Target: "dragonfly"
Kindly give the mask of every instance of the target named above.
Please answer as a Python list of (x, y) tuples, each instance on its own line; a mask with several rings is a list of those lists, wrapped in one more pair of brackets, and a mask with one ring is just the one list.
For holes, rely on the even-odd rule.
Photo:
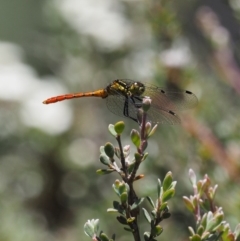
[(147, 112), (147, 121), (160, 124), (179, 124), (181, 120), (177, 112), (183, 110), (192, 108), (196, 106), (198, 102), (197, 98), (191, 91), (175, 89), (165, 89), (153, 85), (127, 79), (118, 79), (113, 81), (105, 88), (92, 91), (67, 94), (52, 97), (43, 101), (44, 104), (49, 104), (70, 99), (86, 97), (100, 97), (106, 100), (107, 108), (113, 113), (120, 116), (129, 118), (138, 123), (138, 115), (139, 109), (142, 107), (143, 99), (148, 96), (151, 100), (150, 108)]

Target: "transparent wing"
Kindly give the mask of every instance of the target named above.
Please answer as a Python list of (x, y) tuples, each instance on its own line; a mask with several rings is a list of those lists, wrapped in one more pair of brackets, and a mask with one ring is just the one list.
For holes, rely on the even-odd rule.
[[(141, 106), (142, 102), (142, 98), (145, 96), (149, 96), (152, 100), (151, 106), (147, 114), (147, 119), (153, 123), (166, 124), (179, 124), (181, 121), (179, 117), (175, 112), (176, 111), (192, 108), (196, 105), (198, 101), (196, 96), (192, 92), (183, 90), (167, 89), (160, 88), (153, 85), (145, 84), (145, 89), (144, 93), (140, 96), (132, 96), (132, 98), (124, 96), (122, 93), (115, 90), (115, 93), (110, 94), (107, 98), (106, 103), (109, 110), (115, 114), (124, 117), (128, 117), (136, 121), (137, 117), (138, 110)], [(131, 80), (125, 79), (127, 80), (121, 80), (130, 85), (136, 82)]]
[(109, 110), (113, 113), (119, 116), (126, 117), (124, 114), (125, 103), (126, 97), (122, 95), (118, 94), (114, 95), (109, 95), (106, 100), (106, 104)]
[(180, 124), (181, 122), (181, 120), (179, 116), (174, 112), (162, 109), (157, 108), (157, 109), (152, 106), (152, 104), (148, 112), (147, 113), (147, 119), (153, 123), (164, 124), (169, 124), (173, 125), (176, 124)]
[[(137, 120), (137, 116), (139, 108), (136, 107), (137, 102), (139, 105), (140, 101), (136, 99), (134, 103), (131, 99), (126, 99), (126, 97), (121, 95), (109, 95), (107, 98), (106, 103), (109, 110), (113, 113), (119, 116), (126, 117), (136, 120)], [(150, 109), (147, 113), (147, 120), (153, 122), (151, 123), (168, 124), (179, 124), (181, 121), (179, 117), (176, 113), (169, 112), (168, 110), (160, 109), (159, 107), (157, 108), (151, 105)], [(124, 108), (127, 108), (127, 111), (124, 115)], [(124, 106), (127, 105), (127, 107)]]
[(152, 105), (156, 108), (164, 109), (166, 110), (179, 111), (192, 108), (197, 105), (198, 101), (197, 97), (191, 92), (186, 90), (182, 90), (174, 89), (173, 90), (169, 89), (165, 89), (151, 85), (147, 84), (145, 86), (146, 88), (143, 94), (143, 96), (149, 96), (152, 100)]

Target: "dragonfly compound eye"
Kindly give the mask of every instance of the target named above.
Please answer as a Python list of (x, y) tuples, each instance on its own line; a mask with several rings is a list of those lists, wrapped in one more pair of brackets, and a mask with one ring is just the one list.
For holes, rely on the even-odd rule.
[(129, 90), (130, 90), (131, 94), (139, 96), (143, 94), (145, 90), (145, 87), (142, 83), (138, 82), (134, 82), (134, 83)]

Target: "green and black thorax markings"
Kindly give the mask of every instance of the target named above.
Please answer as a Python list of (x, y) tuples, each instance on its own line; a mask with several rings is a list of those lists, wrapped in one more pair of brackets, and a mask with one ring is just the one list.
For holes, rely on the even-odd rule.
[(109, 94), (112, 95), (120, 94), (126, 97), (140, 96), (144, 93), (145, 89), (145, 85), (139, 82), (135, 82), (123, 80), (118, 79), (118, 80), (113, 81), (110, 85), (108, 85), (106, 89)]
[(137, 115), (138, 109), (142, 107), (143, 95), (145, 91), (145, 85), (139, 82), (137, 82), (129, 80), (123, 80), (119, 79), (114, 81), (108, 86), (107, 85), (106, 91), (108, 94), (108, 99), (110, 99), (114, 96), (118, 96), (118, 104), (113, 99), (112, 103), (108, 102), (107, 103), (107, 104), (111, 110), (113, 104), (115, 102), (117, 106), (121, 106), (122, 111), (121, 115), (122, 115), (131, 119), (137, 122)]

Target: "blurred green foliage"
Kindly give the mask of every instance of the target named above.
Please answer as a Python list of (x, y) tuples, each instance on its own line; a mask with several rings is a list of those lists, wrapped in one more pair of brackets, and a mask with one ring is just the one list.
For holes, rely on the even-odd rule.
[[(141, 173), (145, 173), (145, 178), (136, 183), (136, 191), (141, 184), (141, 197), (155, 193), (155, 181), (157, 177), (163, 178), (167, 172), (171, 171), (178, 182), (175, 197), (171, 203), (172, 216), (165, 224), (161, 240), (183, 240), (189, 236), (187, 227), (194, 223), (193, 217), (187, 212), (181, 197), (191, 193), (187, 172), (190, 167), (202, 176), (206, 173), (219, 187), (216, 199), (217, 205), (223, 207), (226, 219), (234, 227), (239, 223), (240, 213), (239, 177), (240, 149), (240, 107), (240, 51), (239, 17), (240, 11), (238, 0), (186, 1), (173, 0), (169, 1), (124, 1), (102, 0), (98, 2), (87, 0), (50, 1), (2, 0), (0, 4), (0, 119), (0, 214), (0, 240), (8, 241), (29, 240), (90, 240), (84, 235), (83, 226), (87, 219), (101, 218), (101, 228), (107, 233), (115, 232), (118, 240), (129, 240), (129, 236), (122, 230), (117, 228), (117, 221), (106, 212), (114, 197), (111, 187), (115, 175), (97, 176), (95, 171), (100, 168), (99, 155), (99, 147), (109, 141), (113, 142), (108, 133), (108, 125), (122, 119), (108, 111), (103, 99), (87, 98), (45, 106), (41, 103), (46, 98), (68, 92), (89, 91), (104, 87), (113, 80), (119, 78), (127, 78), (164, 87), (175, 86), (193, 91), (199, 98), (199, 105), (194, 110), (182, 114), (183, 124), (178, 126), (161, 125), (149, 142), (148, 148), (149, 156), (142, 166)], [(130, 129), (136, 128), (136, 123), (127, 119), (122, 141), (124, 145), (129, 144)]]

